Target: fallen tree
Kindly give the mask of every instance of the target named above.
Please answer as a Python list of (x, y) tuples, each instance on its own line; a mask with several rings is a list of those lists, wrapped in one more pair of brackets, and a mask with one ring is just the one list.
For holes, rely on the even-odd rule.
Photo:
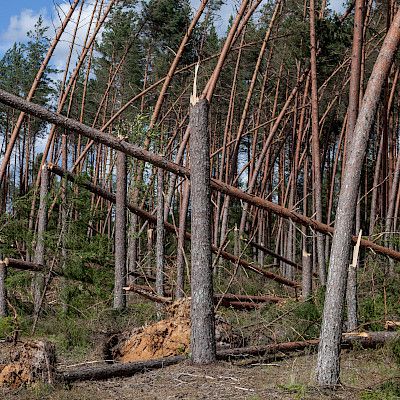
[[(268, 295), (259, 296), (245, 295), (227, 293), (225, 294), (214, 294), (214, 304), (220, 304), (227, 307), (232, 307), (238, 309), (252, 309), (259, 308), (263, 304), (280, 303), (285, 301), (287, 299), (284, 298)], [(164, 304), (169, 304), (173, 301), (171, 297), (158, 296), (153, 288), (146, 286), (132, 284), (124, 288), (125, 291), (129, 292), (134, 292), (141, 295), (146, 298), (157, 303)]]
[[(319, 343), (319, 339), (313, 339), (313, 340), (290, 342), (281, 343), (262, 346), (253, 346), (222, 350), (218, 352), (218, 359), (229, 359), (235, 357), (258, 356), (263, 356), (269, 354), (275, 354), (279, 352), (286, 352), (304, 350), (305, 348), (316, 347)], [(351, 348), (354, 346), (365, 348), (376, 348), (390, 341), (400, 338), (400, 332), (363, 332), (361, 333), (346, 333), (342, 335), (341, 347), (346, 348)]]
[[(185, 356), (176, 356), (142, 362), (138, 362), (122, 364), (116, 364), (93, 367), (83, 367), (71, 371), (59, 372), (56, 375), (57, 380), (64, 383), (70, 383), (78, 381), (95, 380), (101, 380), (114, 378), (127, 377), (153, 369), (157, 368), (161, 368), (181, 362), (188, 358)], [(300, 351), (309, 348), (314, 348), (320, 343), (318, 339), (304, 341), (288, 342), (273, 344), (262, 346), (255, 346), (221, 350), (217, 352), (217, 359), (222, 360), (227, 360), (238, 357), (259, 356), (271, 355), (279, 353), (289, 353), (295, 351)], [(347, 348), (359, 347), (366, 348), (377, 348), (392, 340), (399, 338), (400, 334), (395, 332), (368, 332), (363, 333), (345, 334), (342, 338), (342, 347)]]
[[(157, 154), (153, 153), (142, 148), (79, 122), (75, 120), (50, 111), (43, 107), (23, 99), (4, 90), (0, 89), (0, 102), (6, 105), (49, 122), (57, 126), (64, 128), (69, 132), (74, 132), (126, 154), (178, 175), (190, 178), (190, 170), (180, 165), (174, 163)], [(310, 227), (316, 231), (325, 234), (333, 234), (334, 228), (299, 213), (291, 209), (286, 208), (259, 197), (248, 194), (237, 188), (215, 179), (211, 179), (211, 188), (225, 194), (235, 198), (240, 199), (251, 205), (264, 209), (286, 219), (290, 219), (294, 222), (302, 225)], [(361, 239), (361, 246), (369, 248), (378, 253), (385, 255), (400, 262), (400, 252), (377, 244), (369, 240)], [(353, 243), (357, 242), (357, 236), (352, 236)]]
[(44, 266), (40, 264), (35, 263), (17, 259), (9, 258), (5, 258), (3, 261), (7, 268), (12, 268), (20, 270), (37, 272), (41, 272), (46, 270), (47, 268)]
[[(245, 268), (253, 271), (270, 279), (290, 287), (296, 288), (301, 287), (299, 283), (288, 279), (261, 268), (214, 246), (212, 246), (212, 252), (233, 263), (240, 265)], [(48, 167), (50, 171), (61, 177), (64, 177), (68, 180), (111, 202), (115, 204), (116, 198), (114, 194), (77, 176), (55, 165), (50, 163)], [(142, 218), (156, 225), (156, 217), (150, 213), (128, 202), (127, 207), (130, 211)], [(176, 235), (176, 229), (174, 225), (167, 222), (164, 225), (166, 230)], [(185, 236), (186, 240), (191, 240), (191, 234), (186, 231)]]
[(137, 373), (142, 373), (154, 369), (166, 367), (183, 361), (188, 357), (184, 356), (176, 356), (174, 357), (168, 357), (157, 360), (151, 360), (143, 362), (126, 363), (92, 367), (86, 367), (64, 372), (60, 372), (56, 374), (56, 378), (59, 382), (66, 383), (70, 383), (78, 381), (99, 380), (103, 380), (113, 378), (129, 377)]

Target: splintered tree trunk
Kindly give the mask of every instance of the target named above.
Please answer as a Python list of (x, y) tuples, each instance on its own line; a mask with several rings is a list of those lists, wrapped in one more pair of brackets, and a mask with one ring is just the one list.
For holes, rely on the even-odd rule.
[(319, 385), (331, 387), (335, 386), (339, 383), (340, 367), (340, 346), (343, 314), (350, 247), (354, 218), (354, 214), (358, 193), (362, 166), (370, 131), (373, 123), (383, 85), (388, 76), (392, 62), (400, 41), (400, 9), (396, 15), (388, 32), (372, 71), (359, 113), (353, 135), (352, 146), (348, 155), (339, 197), (336, 217), (335, 230), (333, 238), (327, 287), (321, 331), (318, 355), (317, 372), (316, 378)]
[(7, 315), (6, 294), (6, 288), (5, 284), (6, 276), (6, 266), (4, 262), (0, 260), (0, 317), (4, 317)]
[(191, 260), (192, 264), (191, 281), (191, 357), (194, 364), (206, 364), (214, 362), (216, 358), (215, 335), (215, 327), (213, 297), (211, 245), (210, 163), (209, 154), (208, 115), (208, 103), (207, 99), (200, 99), (190, 110), (190, 127), (191, 131), (190, 142), (191, 188), (191, 202), (192, 207), (191, 220), (192, 237), (191, 246)]
[[(36, 245), (34, 261), (36, 264), (45, 265), (45, 260), (44, 253), (45, 255), (44, 239), (47, 223), (47, 200), (48, 190), (49, 174), (47, 165), (45, 164), (42, 168), (42, 173), (40, 191), (40, 195), (38, 215), (38, 223)], [(44, 284), (44, 274), (39, 272), (35, 274), (33, 284), (34, 315), (38, 316), (41, 302), (41, 294)]]
[(127, 166), (126, 155), (121, 152), (117, 152), (117, 177), (116, 196), (115, 219), (115, 274), (114, 297), (114, 301), (113, 308), (119, 310), (125, 309), (126, 304), (126, 299), (123, 287), (126, 286), (126, 215), (127, 193)]
[(156, 291), (159, 296), (164, 296), (164, 242), (165, 238), (164, 217), (164, 207), (163, 184), (163, 169), (158, 168), (157, 173), (157, 227), (156, 250)]

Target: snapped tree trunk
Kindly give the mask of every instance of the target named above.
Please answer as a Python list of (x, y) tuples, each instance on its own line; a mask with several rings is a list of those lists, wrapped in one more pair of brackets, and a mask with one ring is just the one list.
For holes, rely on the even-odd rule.
[(126, 304), (126, 297), (123, 289), (126, 285), (126, 217), (127, 195), (127, 164), (126, 155), (122, 152), (117, 152), (117, 173), (116, 196), (115, 219), (115, 272), (114, 295), (114, 301), (113, 308), (119, 310), (125, 309)]
[(191, 175), (191, 203), (192, 207), (191, 218), (192, 237), (191, 246), (191, 263), (192, 267), (191, 276), (191, 357), (194, 364), (206, 364), (214, 362), (216, 358), (215, 333), (215, 323), (213, 299), (213, 286), (211, 248), (211, 214), (210, 181), (210, 169), (208, 123), (208, 101), (200, 98), (192, 107), (190, 113), (190, 153)]
[(383, 85), (389, 73), (392, 62), (400, 40), (400, 9), (394, 18), (376, 61), (368, 83), (353, 135), (352, 144), (347, 160), (340, 192), (336, 216), (335, 230), (333, 238), (327, 286), (319, 347), (316, 378), (319, 385), (331, 387), (335, 386), (339, 383), (340, 369), (340, 348), (343, 313), (348, 267), (348, 262), (354, 218), (354, 213), (358, 194), (362, 165), (371, 128), (377, 108)]

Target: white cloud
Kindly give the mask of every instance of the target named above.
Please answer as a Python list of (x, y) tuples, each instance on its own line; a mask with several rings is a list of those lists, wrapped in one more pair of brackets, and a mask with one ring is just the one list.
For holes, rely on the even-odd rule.
[[(64, 70), (69, 52), (79, 12), (78, 7), (74, 12), (73, 17), (67, 26), (57, 46), (53, 56), (52, 62), (55, 67), (60, 70)], [(84, 5), (82, 11), (75, 40), (75, 44), (70, 65), (70, 69), (73, 69), (82, 50), (93, 10), (94, 4), (92, 1)], [(65, 1), (59, 5), (59, 13), (62, 19), (70, 7), (70, 2)], [(98, 14), (96, 10), (96, 14), (92, 24), (90, 37), (94, 30), (94, 25)], [(57, 30), (62, 23), (57, 16), (57, 22), (53, 22)], [(99, 40), (100, 36), (96, 39)]]
[(4, 32), (0, 32), (0, 52), (4, 52), (9, 48), (16, 42), (22, 42), (26, 41), (27, 37), (27, 32), (33, 29), (41, 14), (46, 22), (48, 22), (46, 16), (47, 14), (46, 9), (41, 9), (40, 11), (36, 12), (30, 9), (23, 9), (19, 15), (15, 15), (10, 17), (9, 23), (7, 28)]
[[(0, 55), (6, 51), (16, 42), (27, 42), (27, 32), (33, 29), (40, 16), (43, 18), (43, 25), (49, 28), (46, 34), (52, 41), (61, 25), (62, 21), (70, 8), (70, 1), (64, 0), (56, 5), (57, 9), (53, 7), (51, 10), (44, 8), (38, 11), (34, 11), (30, 9), (22, 9), (19, 15), (15, 15), (10, 18), (7, 28), (4, 32), (0, 32)], [(54, 78), (61, 79), (64, 72), (78, 16), (80, 5), (75, 10), (53, 54), (51, 61), (51, 65), (62, 72)], [(70, 73), (74, 69), (85, 40), (89, 23), (93, 12), (94, 2), (90, 1), (84, 4), (80, 18), (75, 40), (75, 44), (69, 68)], [(92, 22), (91, 33), (94, 31), (94, 26), (99, 12), (96, 11), (94, 21)], [(97, 39), (99, 41), (100, 35)]]

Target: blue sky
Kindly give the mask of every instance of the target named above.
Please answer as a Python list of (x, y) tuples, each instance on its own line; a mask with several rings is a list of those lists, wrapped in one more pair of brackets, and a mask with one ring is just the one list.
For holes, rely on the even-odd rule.
[[(55, 30), (59, 23), (54, 4), (58, 4), (65, 13), (69, 7), (69, 0), (5, 0), (2, 1), (0, 17), (0, 56), (15, 42), (24, 41), (28, 30), (32, 29), (39, 16), (42, 15), (47, 26), (50, 26), (48, 36), (54, 36)], [(240, 2), (237, 0), (227, 0), (221, 11), (221, 18), (216, 21), (218, 30), (224, 31), (226, 27), (227, 21), (230, 15), (234, 13), (234, 7)], [(330, 3), (332, 8), (339, 12), (343, 10), (342, 4), (344, 0), (331, 0)], [(64, 56), (66, 48), (59, 50), (55, 56), (60, 58), (60, 63)], [(86, 0), (87, 15), (90, 15), (90, 8), (94, 0)], [(191, 0), (192, 6), (196, 9), (201, 0)]]

